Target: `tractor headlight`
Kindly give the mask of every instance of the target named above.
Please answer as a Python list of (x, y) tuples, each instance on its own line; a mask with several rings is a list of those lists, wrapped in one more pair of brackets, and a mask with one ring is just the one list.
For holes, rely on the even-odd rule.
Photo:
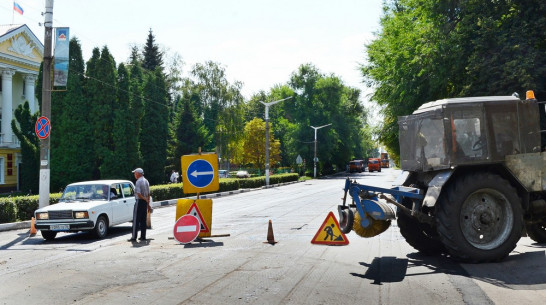
[(36, 213), (36, 219), (39, 220), (47, 220), (49, 219), (48, 212), (38, 212), (40, 213)]
[(76, 219), (80, 219), (89, 218), (88, 212), (86, 211), (84, 212), (74, 212), (74, 218)]

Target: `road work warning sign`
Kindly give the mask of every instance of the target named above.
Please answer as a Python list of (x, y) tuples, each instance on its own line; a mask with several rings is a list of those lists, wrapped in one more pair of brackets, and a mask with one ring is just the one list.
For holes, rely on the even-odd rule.
[(200, 229), (198, 237), (211, 237), (212, 211), (212, 199), (177, 199), (176, 219), (178, 219), (184, 215), (188, 214), (193, 216), (197, 218), (199, 222)]
[(334, 212), (330, 212), (310, 243), (316, 244), (333, 245), (348, 245), (349, 242), (345, 234), (341, 232), (339, 224), (333, 213)]

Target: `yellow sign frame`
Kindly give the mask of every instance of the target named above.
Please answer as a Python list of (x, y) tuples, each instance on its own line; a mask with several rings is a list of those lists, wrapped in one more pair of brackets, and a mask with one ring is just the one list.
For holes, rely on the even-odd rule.
[(175, 221), (184, 215), (189, 214), (196, 217), (201, 224), (201, 228), (198, 237), (211, 237), (212, 215), (212, 199), (178, 199), (177, 202), (176, 214)]
[[(181, 157), (182, 172), (183, 190), (184, 194), (189, 194), (207, 192), (213, 192), (219, 190), (218, 163), (218, 158), (216, 153), (205, 153), (199, 154), (185, 155)], [(208, 185), (201, 187), (194, 185), (188, 175), (189, 174), (188, 169), (192, 163), (196, 161), (205, 161), (209, 163), (212, 167), (213, 174), (212, 181)]]

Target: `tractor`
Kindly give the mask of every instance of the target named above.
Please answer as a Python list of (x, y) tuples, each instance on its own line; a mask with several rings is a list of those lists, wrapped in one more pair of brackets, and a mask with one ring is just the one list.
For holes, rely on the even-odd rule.
[[(425, 255), (446, 254), (458, 261), (475, 263), (500, 261), (507, 257), (522, 236), (526, 235), (538, 243), (546, 243), (546, 165), (545, 138), (540, 127), (546, 125), (545, 104), (536, 100), (532, 91), (528, 91), (526, 99), (522, 100), (517, 95), (507, 96), (452, 98), (425, 103), (410, 115), (398, 118), (399, 132), (401, 179), (391, 189), (360, 184), (347, 178), (345, 182), (343, 202), (338, 208), (341, 229), (345, 234), (353, 230), (362, 237), (372, 237), (384, 232), (395, 219), (401, 234), (412, 247)], [(349, 203), (347, 193), (352, 199)]]

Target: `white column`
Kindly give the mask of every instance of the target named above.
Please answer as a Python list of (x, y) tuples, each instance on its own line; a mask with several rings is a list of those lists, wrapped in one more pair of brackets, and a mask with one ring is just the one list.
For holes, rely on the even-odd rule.
[(2, 71), (2, 121), (1, 125), (2, 131), (2, 143), (12, 143), (12, 137), (11, 122), (13, 115), (13, 93), (12, 95), (13, 87), (12, 78), (16, 71), (7, 69)]
[(36, 112), (35, 97), (35, 82), (38, 76), (30, 74), (28, 74), (24, 76), (25, 82), (25, 97), (26, 99), (29, 103), (31, 114), (33, 114)]

